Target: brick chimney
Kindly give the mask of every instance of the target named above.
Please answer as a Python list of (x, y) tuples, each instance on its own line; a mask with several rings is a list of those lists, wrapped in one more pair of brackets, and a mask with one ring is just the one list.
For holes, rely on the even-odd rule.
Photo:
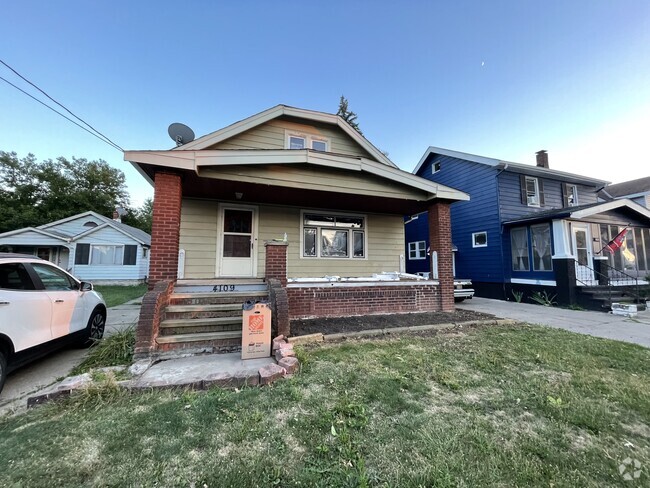
[(546, 150), (541, 150), (537, 152), (536, 153), (536, 163), (537, 167), (546, 168), (548, 169), (549, 167), (548, 159), (548, 155)]

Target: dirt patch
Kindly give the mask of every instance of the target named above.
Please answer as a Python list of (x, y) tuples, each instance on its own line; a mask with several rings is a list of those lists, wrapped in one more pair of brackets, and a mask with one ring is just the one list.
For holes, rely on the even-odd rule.
[(480, 320), (495, 320), (495, 316), (488, 314), (466, 310), (457, 310), (453, 312), (432, 312), (374, 315), (343, 317), (331, 317), (291, 320), (291, 332), (293, 336), (303, 335), (315, 333), (322, 333), (326, 334), (352, 332), (375, 329), (380, 329), (413, 326), (455, 323)]

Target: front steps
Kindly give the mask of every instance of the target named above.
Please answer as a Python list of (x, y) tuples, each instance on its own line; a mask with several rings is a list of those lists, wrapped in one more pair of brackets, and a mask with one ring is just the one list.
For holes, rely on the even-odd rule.
[(577, 296), (579, 304), (587, 309), (603, 311), (602, 310), (610, 311), (612, 303), (637, 304), (638, 310), (645, 310), (645, 301), (640, 302), (635, 298), (634, 294), (636, 287), (632, 287), (620, 286), (612, 287), (611, 292), (607, 286), (591, 286), (587, 287), (577, 287)]
[(212, 352), (233, 352), (241, 350), (242, 328), (242, 305), (246, 300), (263, 301), (268, 299), (268, 286), (261, 280), (178, 280), (164, 313), (156, 340), (160, 351), (186, 350)]

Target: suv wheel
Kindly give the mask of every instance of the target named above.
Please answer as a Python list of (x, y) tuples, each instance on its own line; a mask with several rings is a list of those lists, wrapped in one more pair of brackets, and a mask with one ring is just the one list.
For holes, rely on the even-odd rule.
[(98, 308), (93, 311), (90, 318), (83, 338), (78, 344), (82, 347), (88, 347), (103, 338), (106, 322), (106, 315), (104, 311)]

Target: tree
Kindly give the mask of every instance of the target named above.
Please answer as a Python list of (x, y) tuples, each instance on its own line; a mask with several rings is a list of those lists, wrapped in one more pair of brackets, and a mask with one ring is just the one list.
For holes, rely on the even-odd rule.
[(102, 160), (90, 161), (83, 158), (74, 158), (70, 161), (62, 157), (37, 163), (34, 155), (30, 154), (26, 158), (19, 159), (16, 153), (0, 151), (0, 232), (4, 232), (30, 226), (37, 226), (90, 210), (109, 217), (117, 206), (128, 208), (129, 200), (125, 185), (125, 177), (122, 171), (112, 167)]
[(356, 122), (357, 117), (356, 113), (349, 110), (348, 105), (348, 100), (341, 94), (337, 115), (344, 119), (352, 128), (353, 128), (362, 135), (363, 134), (359, 127), (357, 120)]
[(122, 218), (122, 222), (128, 225), (141, 229), (150, 234), (151, 234), (153, 211), (153, 198), (147, 198), (139, 209), (127, 209), (127, 213)]

